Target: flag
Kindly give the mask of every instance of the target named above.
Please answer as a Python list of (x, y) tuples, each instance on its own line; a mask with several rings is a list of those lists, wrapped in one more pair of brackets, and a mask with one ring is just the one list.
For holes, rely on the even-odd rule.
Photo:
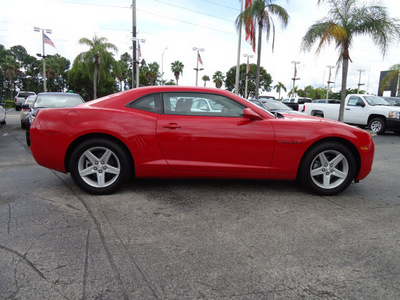
[(43, 42), (52, 46), (55, 48), (56, 48), (54, 44), (49, 37), (45, 34), (44, 33)]
[(203, 65), (203, 61), (202, 61), (199, 51), (198, 54), (198, 62), (202, 65)]
[[(246, 31), (246, 40), (252, 47), (254, 53), (255, 51), (255, 38), (254, 25), (254, 21), (252, 17), (245, 25)], [(245, 5), (245, 9), (252, 5), (252, 0), (246, 0)]]

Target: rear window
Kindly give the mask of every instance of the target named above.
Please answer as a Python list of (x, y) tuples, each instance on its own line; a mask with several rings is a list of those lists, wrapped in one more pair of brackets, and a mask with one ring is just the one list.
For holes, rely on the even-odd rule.
[(26, 99), (27, 97), (31, 95), (35, 95), (35, 93), (31, 92), (28, 92), (24, 93), (19, 93), (17, 97), (22, 97)]

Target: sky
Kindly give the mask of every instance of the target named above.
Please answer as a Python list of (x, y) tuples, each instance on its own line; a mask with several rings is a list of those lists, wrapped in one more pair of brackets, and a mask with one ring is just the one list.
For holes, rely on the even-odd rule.
[[(207, 75), (211, 78), (216, 71), (226, 72), (237, 63), (239, 34), (235, 26), (235, 20), (240, 11), (240, 0), (136, 0), (137, 37), (146, 41), (141, 44), (142, 57), (148, 63), (157, 62), (164, 73), (163, 80), (175, 79), (171, 69), (171, 63), (179, 59), (184, 65), (183, 73), (179, 80), (179, 85), (195, 86), (197, 54), (193, 47), (205, 49), (200, 53), (203, 63), (203, 70), (198, 73), (198, 85), (203, 86), (202, 76)], [(0, 0), (0, 43), (8, 49), (13, 46), (22, 45), (31, 56), (42, 52), (41, 33), (33, 31), (34, 27), (53, 30), (48, 35), (57, 48), (45, 44), (45, 54), (59, 54), (72, 62), (78, 54), (88, 50), (87, 46), (80, 45), (78, 41), (83, 37), (92, 39), (95, 35), (106, 38), (118, 48), (118, 52), (114, 53), (117, 60), (126, 52), (132, 55), (132, 0)], [(264, 33), (262, 47), (261, 64), (273, 78), (273, 86), (280, 82), (286, 86), (288, 93), (291, 88), (295, 61), (299, 62), (296, 85), (300, 88), (310, 85), (314, 87), (327, 87), (329, 66), (336, 66), (338, 55), (334, 45), (327, 46), (316, 56), (316, 46), (308, 52), (301, 51), (301, 41), (309, 26), (326, 16), (329, 7), (325, 4), (317, 5), (317, 0), (278, 0), (274, 2), (284, 7), (290, 16), (289, 24), (286, 29), (282, 29), (278, 20), (275, 20), (276, 29), (275, 46), (273, 52), (271, 40), (267, 42)], [(351, 62), (349, 68), (347, 87), (357, 88), (360, 79), (363, 89), (372, 94), (377, 94), (380, 71), (386, 70), (392, 65), (400, 63), (400, 42), (394, 40), (384, 58), (380, 50), (368, 36), (356, 37), (350, 52)], [(391, 17), (400, 19), (400, 0), (380, 0), (380, 4), (387, 7)], [(245, 41), (243, 31), (240, 49), (240, 63), (247, 63), (243, 54), (255, 55), (249, 61), (256, 64), (256, 55), (249, 44)], [(332, 72), (333, 90), (339, 90), (341, 83), (341, 71), (334, 68)], [(273, 91), (260, 93), (267, 95), (278, 95)], [(214, 86), (214, 82), (208, 82), (206, 86)]]

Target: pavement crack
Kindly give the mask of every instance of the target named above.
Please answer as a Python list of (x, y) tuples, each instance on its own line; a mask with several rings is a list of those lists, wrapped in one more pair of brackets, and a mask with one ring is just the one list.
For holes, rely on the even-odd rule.
[(77, 194), (75, 190), (70, 187), (55, 171), (51, 172), (69, 188), (76, 198), (85, 208), (96, 227), (97, 231), (106, 254), (107, 258), (112, 270), (114, 273), (117, 280), (119, 284), (125, 300), (129, 300), (129, 296), (125, 288), (120, 274), (110, 249), (107, 243), (103, 232), (101, 228), (101, 225), (95, 216), (93, 212), (84, 200)]
[(86, 298), (86, 287), (88, 276), (88, 269), (89, 251), (90, 232), (90, 230), (89, 228), (86, 238), (85, 253), (84, 266), (84, 270), (82, 288), (82, 300), (85, 300)]
[(16, 256), (22, 260), (25, 263), (33, 270), (43, 279), (48, 282), (48, 280), (40, 270), (28, 259), (27, 259), (25, 255), (23, 255), (16, 251), (12, 249), (2, 245), (0, 245), (0, 249), (2, 249)]
[(10, 235), (11, 221), (11, 207), (9, 203), (8, 204), (8, 216), (7, 231), (8, 235)]

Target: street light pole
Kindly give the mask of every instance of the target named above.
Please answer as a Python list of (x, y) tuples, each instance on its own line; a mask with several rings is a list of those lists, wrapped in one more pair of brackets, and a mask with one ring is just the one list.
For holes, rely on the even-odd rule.
[(250, 68), (249, 67), (249, 58), (251, 58), (255, 56), (253, 55), (245, 54), (242, 56), (247, 57), (246, 73), (245, 88), (245, 99), (247, 99), (248, 95), (248, 77)]
[(50, 56), (46, 56), (45, 54), (44, 31), (47, 33), (51, 34), (53, 30), (49, 29), (43, 29), (38, 27), (34, 27), (34, 31), (39, 32), (41, 31), (42, 35), (42, 54), (37, 54), (37, 56), (42, 57), (43, 65), (43, 74), (44, 86), (43, 84), (44, 89), (43, 89), (45, 93), (47, 91), (46, 80), (46, 69), (45, 58)]
[(331, 80), (331, 69), (335, 67), (333, 66), (328, 65), (327, 67), (329, 68), (329, 74), (327, 84), (327, 89), (326, 98), (328, 101), (329, 94), (329, 92), (330, 84), (335, 82), (329, 80)]
[(295, 82), (296, 80), (300, 80), (300, 78), (296, 78), (297, 74), (297, 69), (296, 65), (301, 63), (299, 62), (301, 61), (292, 61), (290, 62), (294, 64), (294, 75), (292, 79), (293, 81), (292, 96), (293, 97), (295, 97), (295, 92), (294, 94), (295, 86)]
[(358, 85), (357, 94), (359, 94), (360, 88), (361, 85), (365, 85), (363, 84), (361, 84), (361, 73), (365, 71), (361, 69), (358, 69), (359, 73), (359, 80)]
[(202, 68), (199, 69), (199, 52), (202, 52), (206, 49), (202, 48), (193, 47), (192, 49), (197, 52), (196, 59), (196, 68), (193, 69), (196, 70), (196, 88), (198, 85), (198, 71), (205, 70)]

